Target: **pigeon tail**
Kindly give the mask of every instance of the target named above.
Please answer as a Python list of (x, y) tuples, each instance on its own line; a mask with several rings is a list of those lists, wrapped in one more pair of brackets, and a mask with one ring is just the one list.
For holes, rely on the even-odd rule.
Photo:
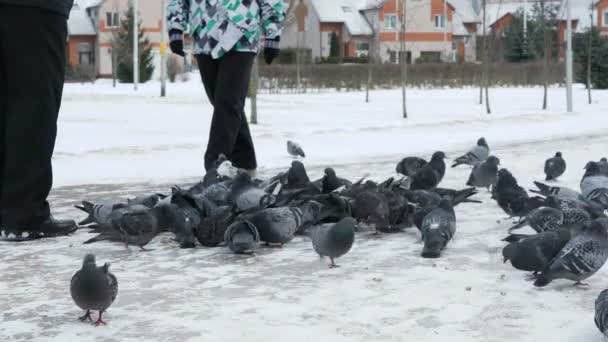
[(86, 201), (83, 201), (81, 206), (76, 205), (75, 208), (79, 209), (84, 212), (88, 214), (88, 217), (78, 223), (79, 226), (83, 226), (91, 224), (96, 222), (95, 218), (94, 217), (94, 204), (90, 202)]
[(517, 234), (510, 234), (510, 235), (503, 239), (502, 240), (502, 241), (511, 243), (518, 242), (529, 237), (533, 236), (535, 235)]

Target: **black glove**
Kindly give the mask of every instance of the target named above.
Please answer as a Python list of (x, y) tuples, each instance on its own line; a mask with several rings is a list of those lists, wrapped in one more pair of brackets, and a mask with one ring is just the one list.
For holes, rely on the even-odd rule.
[(169, 31), (170, 44), (170, 48), (173, 53), (181, 56), (184, 57), (185, 55), (183, 48), (183, 32), (179, 30), (175, 29), (173, 29)]
[(266, 64), (269, 65), (279, 56), (280, 50), (279, 46), (280, 42), (280, 37), (278, 37), (274, 39), (265, 39), (264, 57)]

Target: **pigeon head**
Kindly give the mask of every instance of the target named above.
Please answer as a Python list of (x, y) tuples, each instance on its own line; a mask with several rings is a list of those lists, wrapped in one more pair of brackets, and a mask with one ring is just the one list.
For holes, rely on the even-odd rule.
[(452, 200), (453, 199), (449, 196), (444, 196), (439, 203), (439, 207), (445, 210), (450, 211), (453, 209)]
[(561, 207), (559, 199), (556, 196), (552, 195), (550, 196), (549, 196), (545, 199), (544, 204), (547, 207), (555, 208), (556, 209), (560, 209)]
[(498, 171), (498, 179), (497, 186), (498, 184), (507, 185), (517, 185), (518, 183), (516, 179), (508, 169), (503, 168)]
[(555, 155), (555, 157), (561, 158), (562, 156), (562, 152), (557, 152)]
[(585, 175), (586, 176), (592, 176), (597, 175), (601, 173), (601, 169), (600, 165), (597, 162), (591, 161), (587, 163), (584, 169), (586, 170)]
[(403, 162), (404, 161), (402, 161), (398, 163), (396, 167), (396, 172), (399, 174), (404, 174), (405, 172), (405, 166)]
[(447, 158), (444, 152), (440, 151), (436, 151), (432, 156), (432, 160), (443, 160)]
[(424, 258), (439, 258), (441, 255), (441, 251), (445, 245), (445, 241), (440, 234), (434, 234), (427, 237), (425, 240), (424, 246), (421, 255)]
[(477, 141), (477, 145), (480, 146), (482, 146), (488, 148), (489, 148), (489, 147), (484, 137), (482, 137)]
[(324, 174), (329, 177), (336, 177), (336, 173), (334, 169), (332, 168), (327, 168), (324, 170)]
[(604, 157), (603, 156), (600, 160), (600, 162), (608, 162), (608, 158)]
[(91, 254), (87, 254), (84, 258), (83, 263), (83, 269), (95, 269), (96, 267), (96, 259), (95, 255)]
[(511, 243), (503, 248), (502, 252), (503, 256), (503, 263), (505, 263), (510, 260), (511, 260), (516, 257), (518, 249), (517, 248), (515, 243)]
[(487, 164), (494, 166), (499, 166), (500, 164), (500, 159), (494, 156), (489, 156), (486, 162)]

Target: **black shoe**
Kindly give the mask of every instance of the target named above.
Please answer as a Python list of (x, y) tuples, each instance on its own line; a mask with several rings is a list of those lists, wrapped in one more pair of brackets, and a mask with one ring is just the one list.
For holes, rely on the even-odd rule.
[(62, 236), (66, 236), (76, 231), (78, 227), (73, 220), (56, 220), (52, 216), (37, 226), (31, 227), (24, 229), (12, 229), (8, 227), (2, 227), (0, 230), (0, 240), (5, 241), (15, 241), (15, 242), (36, 240), (36, 239), (57, 237)]

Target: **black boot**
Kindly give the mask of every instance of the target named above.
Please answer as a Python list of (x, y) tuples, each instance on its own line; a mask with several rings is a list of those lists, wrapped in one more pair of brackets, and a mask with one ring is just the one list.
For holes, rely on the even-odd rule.
[(5, 241), (16, 241), (14, 242), (29, 241), (44, 238), (49, 238), (62, 236), (66, 236), (76, 231), (78, 227), (73, 220), (57, 220), (50, 216), (47, 220), (36, 226), (27, 227), (24, 229), (17, 229), (9, 227), (2, 227), (0, 230), (0, 240)]

